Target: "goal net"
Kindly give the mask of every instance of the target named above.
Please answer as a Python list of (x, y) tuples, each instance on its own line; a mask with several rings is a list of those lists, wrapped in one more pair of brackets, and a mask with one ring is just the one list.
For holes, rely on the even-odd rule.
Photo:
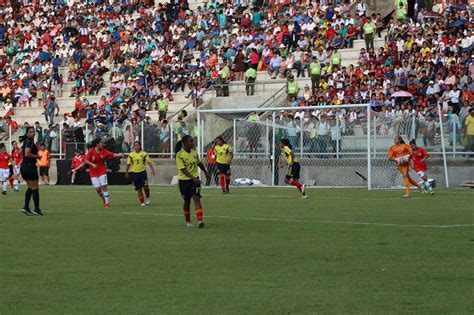
[[(229, 109), (221, 110), (198, 110), (199, 133), (198, 138), (198, 148), (201, 158), (211, 164), (210, 170), (216, 170), (212, 166), (213, 160), (207, 155), (212, 153), (212, 145), (217, 137), (222, 137), (233, 149), (234, 158), (231, 165), (233, 179), (244, 179), (239, 182), (252, 182), (270, 186), (283, 186), (287, 168), (279, 143), (282, 138), (288, 139), (301, 166), (301, 181), (308, 185), (322, 187), (354, 187), (387, 188), (400, 186), (403, 182), (393, 163), (387, 159), (387, 152), (396, 135), (401, 135), (406, 142), (416, 138), (419, 145), (423, 145), (423, 141), (429, 141), (433, 148), (439, 141), (437, 134), (439, 124), (435, 117), (428, 118), (428, 122), (412, 113), (392, 111), (375, 111), (368, 104), (350, 105), (286, 108)], [(424, 129), (426, 125), (433, 129), (429, 136), (425, 135)]]

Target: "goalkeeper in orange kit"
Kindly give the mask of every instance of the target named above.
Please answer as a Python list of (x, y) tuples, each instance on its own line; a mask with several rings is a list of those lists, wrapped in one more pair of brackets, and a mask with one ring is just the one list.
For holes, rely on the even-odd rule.
[(394, 145), (391, 146), (388, 151), (388, 157), (390, 160), (394, 160), (398, 169), (403, 176), (405, 187), (406, 192), (403, 198), (410, 198), (410, 184), (411, 184), (419, 189), (422, 189), (419, 185), (415, 180), (410, 177), (409, 172), (409, 165), (410, 157), (413, 152), (412, 148), (404, 142), (401, 136), (396, 136), (394, 139)]

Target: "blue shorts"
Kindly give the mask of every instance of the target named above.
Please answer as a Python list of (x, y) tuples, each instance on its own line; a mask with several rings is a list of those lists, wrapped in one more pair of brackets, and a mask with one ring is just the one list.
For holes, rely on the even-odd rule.
[(179, 189), (183, 199), (190, 199), (194, 197), (195, 196), (199, 198), (201, 198), (200, 192), (201, 190), (201, 186), (195, 183), (194, 181), (190, 180), (179, 180)]
[(135, 190), (139, 190), (143, 188), (148, 186), (147, 175), (146, 171), (142, 171), (144, 172), (135, 173), (131, 173), (131, 179), (135, 187)]
[(217, 168), (219, 172), (219, 173), (227, 175), (231, 175), (230, 166), (231, 165), (227, 164), (216, 163)]
[(301, 166), (300, 166), (299, 162), (295, 162), (288, 168), (288, 172), (286, 176), (286, 177), (289, 181), (291, 179), (298, 180), (300, 177), (300, 170)]

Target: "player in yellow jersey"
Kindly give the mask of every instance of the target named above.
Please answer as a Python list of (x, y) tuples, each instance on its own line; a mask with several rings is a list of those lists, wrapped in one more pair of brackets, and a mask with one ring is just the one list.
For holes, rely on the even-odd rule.
[(194, 201), (196, 217), (197, 217), (197, 227), (200, 228), (204, 227), (200, 190), (201, 190), (201, 182), (199, 178), (199, 168), (204, 172), (207, 182), (210, 182), (210, 175), (200, 160), (196, 151), (194, 148), (194, 140), (190, 135), (185, 135), (177, 144), (175, 149), (176, 155), (176, 162), (178, 170), (179, 188), (184, 201), (183, 209), (185, 218), (185, 223), (188, 228), (192, 226), (190, 215), (191, 198)]
[(233, 158), (232, 147), (226, 143), (222, 137), (217, 137), (215, 142), (216, 142), (215, 150), (216, 154), (216, 160), (217, 168), (219, 172), (219, 182), (221, 187), (224, 194), (229, 193), (229, 188), (231, 177), (230, 163), (231, 163)]
[(302, 198), (305, 199), (308, 197), (305, 191), (305, 185), (299, 184), (300, 175), (300, 171), (301, 167), (299, 163), (296, 159), (291, 145), (288, 139), (284, 138), (280, 140), (280, 146), (282, 150), (282, 155), (284, 155), (288, 165), (288, 172), (285, 178), (285, 182), (290, 185), (297, 187), (297, 188), (300, 193)]
[(126, 178), (130, 177), (129, 176), (129, 169), (132, 174), (131, 178), (137, 192), (137, 195), (140, 202), (141, 206), (150, 205), (150, 192), (148, 184), (146, 168), (147, 164), (150, 168), (154, 177), (155, 175), (155, 171), (153, 165), (149, 156), (147, 152), (143, 151), (140, 141), (134, 141), (134, 151), (130, 153), (127, 159), (127, 163), (125, 173)]

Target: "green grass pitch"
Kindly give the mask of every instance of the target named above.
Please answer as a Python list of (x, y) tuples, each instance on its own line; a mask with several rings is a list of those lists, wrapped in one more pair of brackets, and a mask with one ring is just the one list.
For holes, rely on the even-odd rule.
[(413, 192), (413, 199), (403, 200), (401, 190), (368, 191), (363, 189), (311, 189), (307, 200), (300, 200), (295, 189), (279, 188), (234, 188), (230, 195), (221, 195), (217, 189), (203, 189), (205, 229), (185, 228), (181, 211), (182, 201), (175, 187), (152, 187), (152, 206), (140, 208), (132, 187), (122, 186), (111, 187), (111, 209), (105, 209), (91, 187), (41, 186), (42, 217), (27, 217), (19, 212), (24, 193), (0, 196), (0, 314), (33, 313), (38, 314), (171, 313), (252, 313), (305, 313), (456, 313), (474, 313), (474, 191), (454, 189), (439, 189), (434, 197)]

